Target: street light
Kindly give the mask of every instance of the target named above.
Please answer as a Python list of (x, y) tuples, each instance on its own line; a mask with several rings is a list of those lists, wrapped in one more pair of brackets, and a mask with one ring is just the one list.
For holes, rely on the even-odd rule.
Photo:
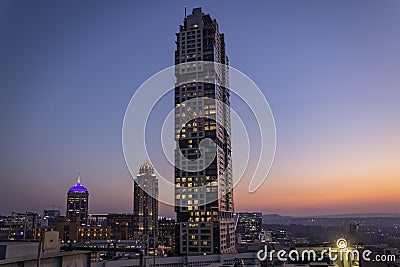
[(155, 237), (151, 237), (147, 234), (146, 234), (141, 238), (147, 237), (147, 239), (145, 242), (142, 238), (143, 241), (141, 242), (144, 243), (146, 247), (145, 246), (146, 252), (146, 256), (149, 256), (149, 252), (150, 242), (148, 241), (153, 240), (153, 267), (155, 266), (156, 261), (155, 256), (156, 246), (155, 242), (156, 244), (156, 239)]
[(189, 263), (188, 265), (188, 248), (189, 244), (188, 237), (189, 239), (188, 232), (188, 228), (186, 224), (184, 224), (186, 227), (186, 232), (182, 233), (181, 236), (187, 235), (186, 236), (186, 248), (185, 263), (184, 265), (187, 267), (188, 267)]

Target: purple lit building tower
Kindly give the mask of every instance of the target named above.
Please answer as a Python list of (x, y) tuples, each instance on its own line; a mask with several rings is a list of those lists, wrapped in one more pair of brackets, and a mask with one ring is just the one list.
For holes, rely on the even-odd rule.
[(88, 216), (88, 202), (89, 194), (88, 189), (80, 184), (80, 176), (79, 174), (77, 184), (72, 187), (68, 190), (67, 197), (67, 208), (66, 217), (72, 221), (78, 222), (82, 225), (86, 225)]

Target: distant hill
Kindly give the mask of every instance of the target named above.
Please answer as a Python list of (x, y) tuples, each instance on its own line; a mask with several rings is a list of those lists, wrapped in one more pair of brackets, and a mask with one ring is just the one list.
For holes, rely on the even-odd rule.
[(384, 217), (389, 217), (393, 218), (396, 217), (400, 217), (400, 213), (363, 213), (357, 214), (357, 213), (355, 214), (347, 214), (329, 215), (311, 216), (309, 217), (324, 218), (365, 218)]
[(277, 214), (264, 214), (262, 218), (274, 220), (296, 218), (308, 218), (306, 219), (313, 218), (364, 218), (385, 217), (389, 217), (394, 218), (399, 217), (400, 219), (400, 213), (356, 213), (352, 214), (343, 214), (325, 215), (305, 216), (284, 216)]
[(378, 226), (393, 225), (393, 224), (400, 225), (400, 214), (394, 213), (367, 213), (365, 214), (348, 214), (330, 215), (308, 216), (282, 216), (278, 214), (269, 214), (263, 215), (263, 224), (267, 224), (271, 225), (273, 224), (288, 225), (292, 224), (305, 225), (312, 225), (335, 226), (342, 226), (349, 225), (352, 220), (362, 225)]

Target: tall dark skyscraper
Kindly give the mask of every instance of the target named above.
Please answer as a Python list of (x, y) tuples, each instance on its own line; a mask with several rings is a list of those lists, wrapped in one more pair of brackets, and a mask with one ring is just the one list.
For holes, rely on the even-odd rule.
[(142, 242), (148, 242), (146, 245), (153, 247), (157, 242), (158, 207), (158, 180), (155, 175), (153, 166), (146, 160), (140, 167), (139, 172), (136, 179), (134, 179), (134, 208), (133, 212), (134, 216), (135, 238)]
[[(177, 252), (182, 255), (223, 254), (235, 252), (235, 240), (233, 210), (232, 170), (229, 103), (228, 75), (227, 66), (223, 68), (212, 63), (205, 64), (197, 61), (206, 61), (228, 65), (228, 59), (225, 53), (225, 46), (224, 35), (219, 32), (217, 22), (208, 14), (204, 14), (200, 8), (194, 8), (192, 14), (185, 18), (176, 37), (175, 65), (186, 63), (176, 67), (175, 104), (175, 139), (178, 146), (175, 153), (175, 210), (177, 214), (177, 221), (176, 242)], [(207, 139), (211, 139), (215, 144), (213, 151), (201, 148), (202, 144)], [(204, 162), (211, 158), (209, 165)]]
[(67, 208), (66, 217), (73, 221), (78, 221), (82, 225), (86, 225), (88, 217), (88, 206), (89, 194), (88, 189), (80, 184), (80, 175), (78, 178), (77, 184), (72, 187), (68, 190), (67, 197)]

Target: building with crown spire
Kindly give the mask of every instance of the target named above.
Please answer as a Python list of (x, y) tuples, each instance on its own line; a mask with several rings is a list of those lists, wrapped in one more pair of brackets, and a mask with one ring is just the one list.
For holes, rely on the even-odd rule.
[(148, 248), (154, 248), (157, 243), (158, 206), (158, 180), (154, 172), (154, 167), (146, 160), (140, 167), (136, 179), (134, 179), (134, 207), (133, 212), (134, 216), (135, 238), (141, 242)]
[(77, 183), (68, 190), (67, 195), (67, 208), (66, 215), (67, 219), (72, 221), (77, 222), (81, 225), (86, 225), (88, 216), (88, 207), (89, 193), (88, 189), (81, 184), (80, 179), (80, 174), (78, 177)]

